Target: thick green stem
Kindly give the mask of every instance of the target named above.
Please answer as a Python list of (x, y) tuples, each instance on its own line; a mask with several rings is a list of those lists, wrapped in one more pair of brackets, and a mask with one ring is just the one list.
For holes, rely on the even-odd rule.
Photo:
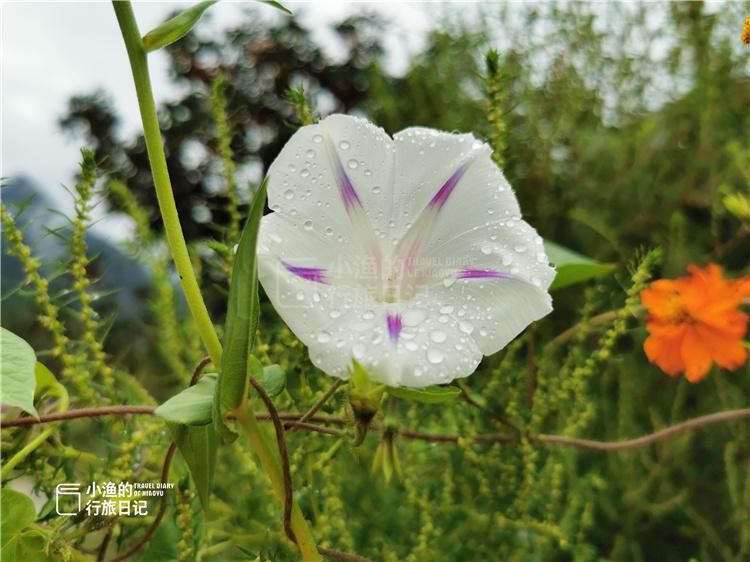
[[(244, 403), (235, 413), (237, 421), (250, 442), (257, 455), (264, 470), (269, 476), (273, 490), (281, 502), (285, 502), (285, 489), (281, 465), (271, 446), (262, 431), (253, 412)], [(304, 561), (322, 561), (322, 557), (318, 551), (310, 528), (299, 507), (295, 501), (292, 507), (291, 525)]]
[(180, 223), (169, 176), (150, 80), (146, 54), (130, 2), (114, 0), (113, 5), (127, 51), (133, 75), (144, 132), (147, 151), (162, 219), (166, 236), (188, 305), (208, 354), (216, 366), (221, 365), (222, 348), (204, 301), (194, 273)]

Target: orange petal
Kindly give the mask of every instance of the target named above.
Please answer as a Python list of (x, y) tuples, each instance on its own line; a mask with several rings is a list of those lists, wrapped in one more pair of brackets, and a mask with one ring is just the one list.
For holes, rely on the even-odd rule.
[(681, 352), (682, 359), (685, 365), (685, 375), (688, 380), (693, 383), (697, 382), (704, 378), (711, 368), (712, 358), (709, 351), (695, 329), (692, 327), (686, 330), (685, 335), (682, 341)]
[(708, 349), (714, 361), (722, 368), (732, 370), (737, 368), (744, 364), (747, 360), (747, 353), (743, 345), (741, 338), (728, 338), (723, 334), (713, 329), (709, 326), (698, 324), (696, 328), (698, 336)]
[(644, 350), (650, 362), (654, 363), (664, 372), (672, 376), (676, 375), (685, 369), (685, 365), (681, 353), (682, 340), (685, 330), (684, 326), (677, 326), (668, 333), (649, 336), (644, 343)]

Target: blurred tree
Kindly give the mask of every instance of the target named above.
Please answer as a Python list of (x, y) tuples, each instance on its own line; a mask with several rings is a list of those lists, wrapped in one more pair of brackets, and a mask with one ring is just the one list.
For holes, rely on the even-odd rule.
[[(368, 90), (370, 71), (383, 52), (381, 31), (385, 22), (376, 17), (363, 15), (350, 18), (335, 26), (334, 31), (346, 48), (344, 60), (335, 61), (313, 40), (309, 31), (292, 18), (284, 18), (272, 25), (250, 18), (219, 37), (207, 38), (193, 33), (168, 48), (171, 76), (187, 93), (180, 99), (162, 104), (160, 112), (169, 168), (176, 200), (187, 239), (216, 236), (216, 225), (226, 224), (223, 181), (214, 156), (217, 150), (209, 99), (210, 83), (220, 74), (227, 78), (227, 110), (233, 131), (232, 145), (238, 170), (239, 184), (247, 192), (247, 181), (258, 180), (294, 131), (287, 124), (295, 120), (294, 111), (285, 97), (291, 87), (302, 85), (312, 100), (328, 111), (348, 112), (361, 103)], [(142, 203), (153, 208), (156, 204), (143, 139), (121, 139), (116, 135), (117, 115), (105, 93), (100, 91), (71, 98), (66, 112), (59, 122), (63, 129), (83, 136), (96, 150), (97, 156), (135, 191)]]

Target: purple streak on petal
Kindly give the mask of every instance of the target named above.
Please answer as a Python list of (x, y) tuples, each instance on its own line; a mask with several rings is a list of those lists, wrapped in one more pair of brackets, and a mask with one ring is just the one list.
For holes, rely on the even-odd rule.
[(487, 269), (473, 269), (469, 268), (458, 271), (457, 279), (512, 279), (511, 275), (507, 273), (499, 271)]
[(400, 314), (395, 314), (387, 313), (387, 323), (389, 335), (391, 340), (395, 343), (398, 341), (402, 328), (402, 319)]
[(433, 197), (426, 207), (431, 208), (437, 208), (438, 211), (443, 207), (468, 167), (468, 163), (464, 163), (454, 172)]
[(327, 283), (326, 274), (326, 268), (295, 266), (282, 260), (282, 263), (288, 271), (306, 280), (318, 283)]
[(336, 156), (337, 180), (338, 180), (340, 193), (347, 211), (350, 211), (352, 208), (357, 207), (362, 208), (362, 203), (351, 181), (337, 157)]

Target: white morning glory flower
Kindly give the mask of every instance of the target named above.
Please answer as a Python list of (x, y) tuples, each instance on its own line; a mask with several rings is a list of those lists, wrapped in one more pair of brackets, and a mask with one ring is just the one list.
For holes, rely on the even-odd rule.
[(268, 196), (271, 213), (262, 219), (258, 249), (260, 282), (283, 320), (308, 348), (312, 362), (329, 375), (348, 379), (352, 358), (361, 362), (373, 380), (392, 386), (424, 387), (471, 375), (484, 355), (499, 351), (532, 322), (548, 314), (552, 308), (548, 288), (554, 277), (540, 237), (521, 217), (518, 202), (499, 168), (491, 161), (491, 148), (469, 134), (453, 134), (425, 128), (409, 128), (390, 138), (383, 130), (360, 118), (333, 114), (317, 124), (300, 128), (288, 142), (269, 170)]

